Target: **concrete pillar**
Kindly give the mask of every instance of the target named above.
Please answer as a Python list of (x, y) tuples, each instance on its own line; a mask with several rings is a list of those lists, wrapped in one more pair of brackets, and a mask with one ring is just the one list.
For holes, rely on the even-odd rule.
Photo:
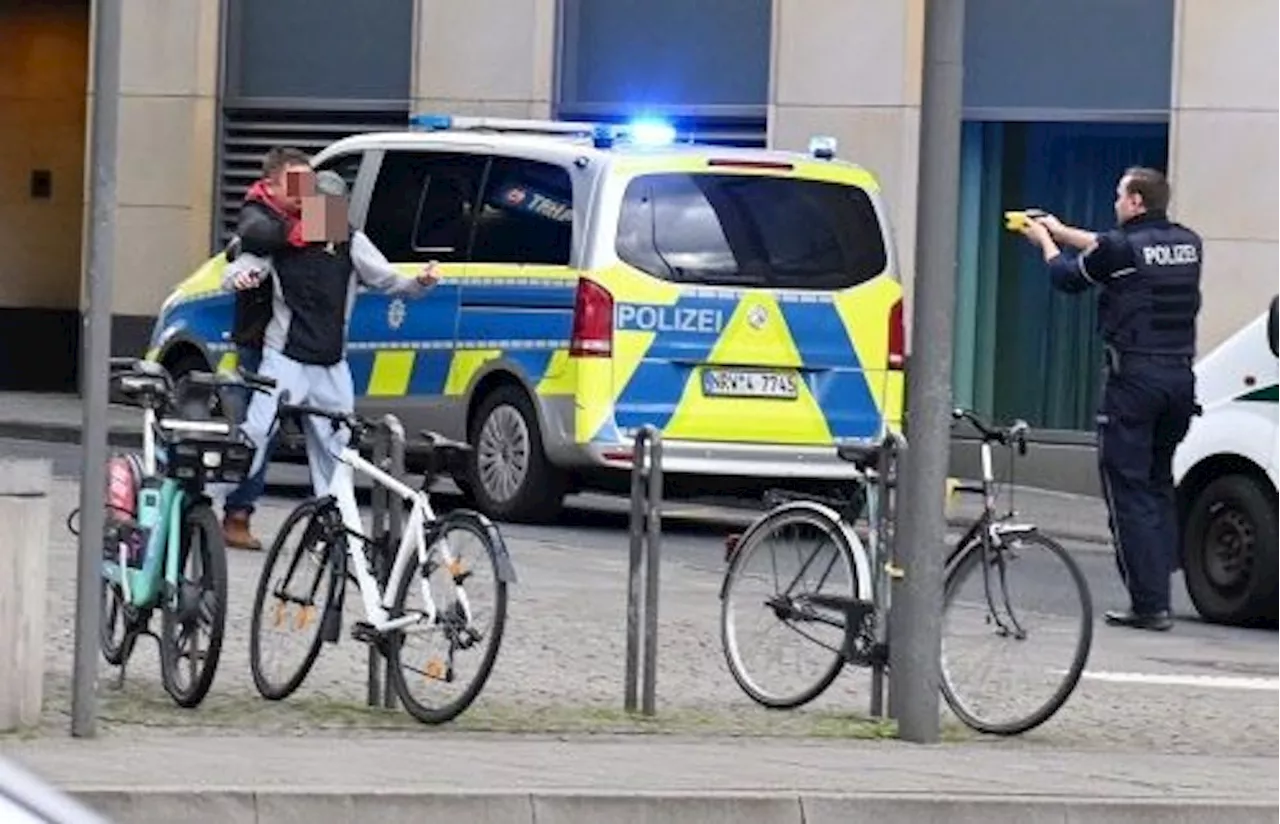
[[(142, 320), (154, 315), (172, 287), (209, 254), (213, 204), (220, 34), (219, 3), (202, 0), (130, 0), (124, 4), (123, 17), (116, 249), (112, 314)], [(90, 77), (89, 96), (95, 91)]]
[(6, 538), (0, 542), (0, 673), (0, 733), (37, 725), (40, 719), (43, 699), (45, 607), (51, 509), (49, 501), (52, 479), (51, 464), (47, 461), (0, 461), (0, 530)]
[(838, 157), (865, 167), (877, 176), (891, 210), (900, 272), (909, 298), (914, 272), (914, 258), (924, 12), (924, 0), (774, 0), (772, 58), (769, 101), (769, 145), (780, 149), (805, 150), (812, 134), (834, 135), (839, 141)]
[(417, 0), (415, 8), (414, 73), (412, 84), (413, 111), (505, 117), (550, 118), (551, 112), (558, 7), (556, 0)]
[(1275, 0), (1177, 0), (1173, 62), (1169, 174), (1173, 190), (1172, 216), (1202, 234), (1205, 245), (1204, 288), (1198, 347), (1202, 355), (1267, 308), (1267, 300), (1276, 293), (1276, 273), (1280, 266), (1280, 246), (1278, 197), (1280, 122), (1277, 115), (1280, 96), (1276, 57), (1280, 44), (1280, 11)]

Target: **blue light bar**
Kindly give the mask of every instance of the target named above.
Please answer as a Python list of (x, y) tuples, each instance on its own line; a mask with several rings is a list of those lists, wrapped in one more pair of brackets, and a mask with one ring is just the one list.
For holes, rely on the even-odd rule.
[(627, 128), (632, 143), (641, 146), (666, 146), (674, 143), (677, 136), (675, 128), (670, 124), (661, 120), (645, 119), (631, 122)]
[(611, 148), (614, 144), (616, 137), (615, 130), (613, 126), (606, 124), (599, 124), (593, 129), (592, 136), (593, 144), (596, 148), (605, 149)]
[(434, 114), (427, 113), (410, 115), (409, 122), (412, 127), (421, 128), (431, 130), (445, 130), (450, 129), (453, 123), (452, 116), (445, 114)]

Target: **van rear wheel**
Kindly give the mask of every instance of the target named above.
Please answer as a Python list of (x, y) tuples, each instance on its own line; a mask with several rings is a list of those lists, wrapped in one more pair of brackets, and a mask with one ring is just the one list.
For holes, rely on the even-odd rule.
[(472, 446), (467, 484), (478, 507), (490, 517), (507, 521), (553, 521), (561, 510), (567, 485), (564, 473), (552, 465), (545, 454), (536, 416), (531, 402), (520, 388), (505, 384), (483, 398), (469, 424), (469, 440)]
[(1219, 477), (1205, 487), (1191, 505), (1183, 537), (1184, 545), (1183, 569), (1188, 593), (1198, 612), (1208, 621), (1232, 625), (1247, 625), (1276, 617), (1277, 580), (1277, 517), (1275, 504), (1251, 477), (1237, 474)]

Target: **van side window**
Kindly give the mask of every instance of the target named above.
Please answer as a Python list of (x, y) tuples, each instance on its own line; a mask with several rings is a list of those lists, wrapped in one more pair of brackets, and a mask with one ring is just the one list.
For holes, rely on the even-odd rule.
[(486, 159), (475, 155), (429, 152), (388, 151), (383, 158), (370, 202), (365, 232), (391, 262), (466, 261), (476, 198)]
[(572, 182), (566, 170), (556, 165), (514, 158), (495, 157), (492, 162), (478, 216), (472, 258), (473, 262), (569, 265), (573, 220)]

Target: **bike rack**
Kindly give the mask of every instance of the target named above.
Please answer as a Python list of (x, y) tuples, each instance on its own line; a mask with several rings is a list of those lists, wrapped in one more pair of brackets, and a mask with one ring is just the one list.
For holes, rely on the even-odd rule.
[[(641, 712), (648, 717), (655, 714), (658, 597), (661, 550), (661, 521), (660, 508), (663, 495), (662, 446), (661, 432), (651, 425), (644, 425), (635, 436), (631, 485), (630, 550), (629, 556), (626, 643), (626, 677), (623, 706), (628, 713), (636, 710), (638, 681), (643, 680)], [(645, 565), (643, 601), (643, 666), (641, 670), (641, 563)]]
[[(375, 541), (376, 551), (372, 554), (373, 573), (384, 592), (391, 572), (391, 563), (402, 537), (404, 506), (392, 506), (392, 501), (399, 502), (393, 494), (376, 484), (371, 492), (372, 525), (371, 534)], [(374, 439), (372, 462), (384, 471), (402, 481), (405, 474), (405, 431), (401, 422), (395, 415), (387, 414), (381, 420)], [(369, 644), (368, 649), (367, 680), (367, 706), (394, 709), (397, 703), (391, 677), (391, 662), (383, 656), (377, 645)]]

